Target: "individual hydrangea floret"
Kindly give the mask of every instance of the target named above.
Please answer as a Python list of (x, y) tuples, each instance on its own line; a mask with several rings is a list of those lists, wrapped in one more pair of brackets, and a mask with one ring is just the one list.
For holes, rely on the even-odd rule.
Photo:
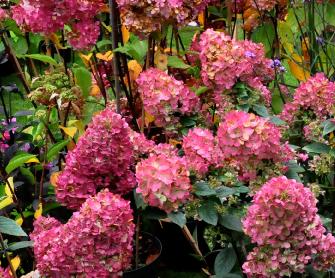
[(179, 157), (175, 155), (169, 155), (162, 153), (160, 154), (155, 154), (137, 164), (136, 171), (136, 176), (138, 184), (136, 191), (142, 195), (145, 202), (152, 206), (157, 207), (167, 212), (171, 212), (176, 210), (183, 204), (189, 200), (190, 196), (191, 185), (189, 175), (187, 168), (187, 164), (184, 158)]
[(303, 273), (306, 265), (312, 262), (318, 269), (327, 270), (331, 264), (335, 262), (335, 238), (330, 234), (325, 235), (326, 230), (322, 225), (321, 219), (317, 214), (317, 210), (316, 205), (317, 201), (310, 189), (297, 181), (288, 179), (284, 176), (276, 178), (273, 178), (263, 185), (263, 187), (254, 195), (253, 204), (249, 207), (247, 215), (243, 222), (244, 232), (251, 237), (252, 242), (258, 244), (249, 255), (243, 266), (244, 271), (248, 277), (275, 277), (290, 276), (292, 272)]
[(222, 155), (222, 160), (238, 167), (242, 175), (248, 171), (254, 172), (254, 177), (256, 174), (256, 167), (263, 160), (270, 160), (274, 162), (288, 162), (293, 156), (293, 152), (289, 147), (287, 143), (282, 143), (280, 130), (272, 123), (267, 119), (248, 113), (241, 111), (229, 111), (225, 116), (218, 129), (217, 139)]
[(155, 124), (159, 126), (164, 126), (178, 122), (178, 118), (173, 113), (188, 114), (198, 111), (200, 105), (199, 98), (181, 81), (175, 79), (163, 71), (155, 68), (150, 68), (141, 74), (137, 80), (139, 93), (141, 94), (146, 112), (153, 116), (155, 119)]
[(210, 130), (199, 128), (195, 128), (190, 130), (188, 134), (183, 138), (183, 142), (182, 146), (184, 151), (186, 160), (189, 168), (194, 171), (201, 175), (205, 175), (211, 165), (217, 165), (217, 147), (215, 143), (215, 139), (213, 135)]
[(330, 81), (323, 73), (317, 73), (316, 75), (310, 78), (305, 82), (301, 83), (299, 87), (296, 90), (292, 102), (285, 104), (284, 109), (281, 115), (281, 118), (289, 122), (293, 121), (300, 111), (312, 111), (317, 118), (321, 120), (331, 115), (333, 115), (334, 111), (335, 99), (335, 83)]
[(117, 193), (124, 194), (130, 191), (135, 185), (135, 178), (131, 168), (133, 161), (133, 148), (130, 139), (130, 129), (123, 118), (108, 108), (106, 109), (94, 117), (88, 127), (84, 135), (81, 136), (74, 150), (69, 152), (66, 157), (66, 164), (65, 168), (58, 178), (56, 190), (57, 200), (72, 209), (78, 209), (83, 202), (90, 196), (96, 194), (99, 189), (104, 188), (109, 188), (112, 192)]
[(202, 79), (206, 86), (213, 88), (216, 93), (220, 94), (225, 90), (230, 90), (239, 81), (245, 82), (249, 86), (254, 89), (259, 91), (266, 103), (270, 103), (271, 99), (271, 94), (264, 84), (274, 79), (274, 70), (271, 66), (271, 60), (266, 58), (264, 48), (262, 44), (258, 44), (247, 40), (241, 41), (237, 41), (228, 36), (223, 33), (208, 29), (200, 36), (200, 58), (202, 67), (201, 72)]
[(34, 224), (34, 231), (29, 235), (34, 242), (34, 252), (37, 263), (37, 268), (43, 277), (62, 277), (67, 278), (74, 277), (94, 277), (98, 278), (111, 277), (113, 278), (122, 277), (122, 272), (130, 266), (132, 257), (134, 228), (132, 211), (130, 207), (130, 202), (123, 199), (119, 196), (104, 190), (93, 197), (89, 197), (77, 213), (76, 211), (66, 224), (62, 224), (53, 218), (39, 217)]

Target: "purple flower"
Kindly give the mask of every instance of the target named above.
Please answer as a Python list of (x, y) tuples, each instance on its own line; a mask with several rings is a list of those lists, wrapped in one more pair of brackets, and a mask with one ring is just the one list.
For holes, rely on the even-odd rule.
[(249, 58), (255, 58), (256, 57), (255, 53), (254, 53), (251, 51), (245, 51), (245, 56)]

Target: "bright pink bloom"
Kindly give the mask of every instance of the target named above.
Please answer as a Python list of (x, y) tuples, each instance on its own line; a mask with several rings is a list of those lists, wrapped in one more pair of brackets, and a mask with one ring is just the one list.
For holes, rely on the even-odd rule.
[(13, 276), (11, 274), (10, 268), (8, 267), (5, 269), (4, 269), (0, 267), (0, 277), (3, 278), (12, 278)]
[(145, 110), (150, 114), (155, 117), (155, 124), (159, 126), (163, 126), (177, 122), (177, 118), (173, 114), (177, 112), (183, 114), (190, 114), (199, 110), (200, 106), (199, 98), (181, 81), (175, 79), (163, 71), (155, 68), (151, 68), (141, 73), (141, 74), (136, 81), (138, 85), (138, 89), (143, 101)]
[(285, 104), (284, 109), (282, 113), (281, 118), (289, 122), (293, 120), (300, 110), (312, 111), (318, 119), (323, 119), (333, 114), (334, 113), (335, 97), (335, 83), (328, 80), (326, 76), (322, 73), (317, 73), (316, 75), (310, 78), (296, 89), (293, 100), (292, 102)]
[(135, 185), (135, 178), (131, 168), (133, 161), (133, 148), (130, 139), (130, 129), (123, 118), (108, 108), (93, 118), (84, 135), (81, 136), (74, 150), (68, 153), (66, 157), (66, 167), (58, 179), (56, 191), (58, 201), (66, 205), (71, 209), (78, 209), (83, 202), (90, 196), (95, 195), (100, 188), (109, 188), (112, 192), (117, 193), (124, 194), (130, 191)]
[(330, 234), (324, 235), (325, 231), (320, 218), (317, 214), (317, 210), (316, 205), (317, 201), (310, 189), (295, 180), (290, 180), (283, 176), (277, 178), (273, 178), (263, 185), (254, 197), (253, 204), (249, 207), (247, 215), (243, 222), (244, 232), (251, 237), (252, 242), (258, 245), (248, 256), (247, 261), (243, 266), (244, 272), (250, 277), (276, 277), (289, 276), (293, 272), (301, 273), (305, 271), (305, 266), (311, 262), (316, 265), (320, 269), (327, 270), (331, 264), (335, 262), (335, 238)]
[(218, 159), (217, 155), (218, 151), (213, 134), (208, 129), (195, 128), (190, 130), (188, 134), (183, 138), (183, 142), (182, 146), (185, 153), (185, 157), (189, 168), (197, 172), (201, 175), (204, 175), (208, 170), (209, 166), (218, 164), (217, 158)]
[(190, 195), (191, 185), (186, 162), (184, 158), (181, 158), (175, 155), (168, 155), (163, 153), (161, 154), (154, 154), (137, 164), (136, 171), (136, 176), (138, 184), (136, 191), (141, 194), (145, 202), (152, 206), (158, 207), (163, 210), (169, 212), (177, 210), (179, 207), (190, 199)]
[(111, 277), (113, 278), (122, 277), (122, 272), (130, 266), (132, 257), (134, 227), (132, 211), (129, 202), (105, 190), (93, 197), (89, 197), (81, 207), (79, 211), (74, 213), (67, 224), (62, 224), (53, 218), (39, 217), (34, 224), (34, 231), (29, 235), (34, 242), (34, 252), (37, 262), (37, 268), (43, 276), (52, 277), (61, 277), (68, 278), (73, 276), (80, 277), (94, 277), (98, 278)]
[[(247, 40), (241, 41), (236, 41), (223, 33), (208, 29), (200, 36), (200, 58), (202, 67), (201, 72), (202, 79), (206, 86), (213, 88), (215, 92), (219, 95), (226, 90), (230, 90), (239, 80), (244, 82), (252, 88), (258, 90), (266, 103), (270, 103), (271, 99), (271, 92), (263, 85), (274, 79), (274, 70), (271, 66), (271, 60), (266, 58), (264, 48), (262, 44), (258, 44)], [(223, 105), (221, 102), (216, 104)]]
[(263, 160), (270, 160), (274, 162), (286, 162), (293, 158), (293, 152), (289, 147), (287, 143), (283, 144), (281, 141), (281, 134), (279, 129), (267, 119), (248, 113), (241, 111), (230, 111), (224, 117), (223, 121), (219, 126), (217, 135), (219, 147), (221, 149), (222, 157), (227, 162), (237, 166), (242, 174), (247, 174), (244, 179), (248, 180), (254, 175), (250, 174), (255, 171), (258, 164)]

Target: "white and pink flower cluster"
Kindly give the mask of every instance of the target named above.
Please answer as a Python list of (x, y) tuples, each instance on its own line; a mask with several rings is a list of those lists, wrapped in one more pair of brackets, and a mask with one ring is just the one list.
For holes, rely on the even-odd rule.
[(300, 85), (296, 90), (292, 102), (285, 104), (284, 109), (281, 115), (282, 118), (290, 123), (294, 120), (300, 111), (312, 111), (317, 118), (321, 120), (326, 118), (334, 114), (335, 96), (335, 83), (330, 81), (323, 73), (317, 73), (316, 75), (310, 78), (305, 82)]
[(178, 118), (173, 114), (178, 113), (183, 115), (195, 112), (200, 108), (200, 102), (198, 97), (181, 81), (177, 80), (163, 71), (155, 68), (150, 68), (142, 73), (136, 81), (138, 85), (138, 90), (142, 97), (145, 110), (155, 118), (155, 124), (158, 126), (164, 126), (174, 124), (178, 122)]
[(290, 276), (292, 272), (303, 273), (307, 264), (312, 263), (315, 268), (321, 270), (326, 270), (335, 263), (335, 238), (330, 234), (325, 234), (326, 230), (323, 226), (320, 218), (317, 214), (317, 210), (316, 205), (317, 201), (312, 192), (302, 184), (294, 180), (287, 179), (285, 176), (273, 178), (263, 185), (254, 197), (253, 204), (249, 207), (247, 215), (243, 222), (244, 231), (251, 237), (252, 242), (258, 244), (249, 254), (246, 261), (243, 265), (243, 269), (248, 277), (273, 278), (286, 276)]
[(107, 107), (106, 109), (94, 117), (88, 127), (84, 135), (80, 137), (75, 149), (67, 154), (65, 168), (58, 179), (56, 188), (57, 200), (71, 209), (78, 209), (83, 202), (90, 196), (94, 195), (102, 188), (108, 188), (115, 193), (124, 194), (130, 191), (135, 185), (135, 177), (131, 169), (133, 162), (133, 148), (130, 139), (130, 129), (127, 123), (117, 114)]
[(66, 224), (62, 224), (57, 220), (53, 218), (39, 217), (34, 224), (34, 231), (29, 235), (34, 242), (34, 251), (37, 262), (37, 267), (41, 275), (48, 277), (60, 277), (69, 278), (74, 276), (79, 277), (111, 277), (113, 278), (122, 277), (122, 271), (128, 268), (131, 264), (134, 228), (132, 211), (129, 202), (114, 194), (104, 190), (93, 197), (89, 197), (81, 207), (79, 211), (74, 213), (70, 219)]
[(202, 79), (205, 85), (213, 89), (218, 96), (226, 90), (230, 90), (238, 81), (242, 81), (252, 88), (259, 91), (266, 103), (270, 103), (271, 99), (271, 93), (264, 84), (274, 79), (274, 70), (271, 66), (271, 60), (266, 58), (264, 48), (262, 44), (258, 44), (247, 40), (237, 41), (222, 32), (215, 31), (211, 29), (207, 29), (200, 37), (199, 45), (201, 65), (201, 73)]
[(67, 33), (67, 38), (72, 46), (77, 49), (87, 49), (93, 46), (96, 42), (100, 33), (99, 22), (94, 18), (101, 10), (104, 4), (104, 0), (64, 0), (60, 1), (30, 0), (22, 0), (19, 4), (12, 9), (12, 18), (21, 26), (25, 29), (33, 32), (42, 33), (47, 35), (62, 29), (66, 25), (71, 26), (71, 31)]
[(138, 184), (136, 191), (141, 194), (145, 202), (152, 206), (157, 207), (167, 212), (178, 210), (179, 206), (190, 200), (191, 182), (189, 177), (189, 173), (185, 159), (180, 157), (173, 153), (169, 154), (162, 152), (158, 154), (153, 154), (148, 158), (141, 161), (136, 167), (136, 176)]
[(262, 118), (253, 114), (235, 110), (226, 113), (218, 129), (217, 135), (215, 138), (210, 131), (205, 129), (196, 128), (190, 131), (183, 139), (183, 148), (188, 167), (201, 175), (206, 174), (210, 166), (221, 167), (225, 165), (234, 166), (240, 175), (240, 179), (248, 181), (256, 178), (257, 168), (263, 160), (270, 160), (275, 163), (277, 162), (282, 163), (288, 162), (293, 156), (293, 152), (289, 147), (287, 143), (282, 143), (280, 130), (272, 123), (268, 119)]
[(139, 35), (148, 35), (153, 32), (160, 31), (163, 26), (169, 24), (174, 23), (178, 25), (184, 25), (195, 19), (199, 13), (205, 9), (205, 7), (213, 0), (116, 0), (120, 9), (123, 24), (131, 31)]

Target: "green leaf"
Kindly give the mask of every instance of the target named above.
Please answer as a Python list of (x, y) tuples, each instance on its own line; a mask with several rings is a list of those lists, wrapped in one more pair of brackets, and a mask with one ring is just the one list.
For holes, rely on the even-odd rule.
[(13, 44), (15, 51), (16, 54), (19, 55), (23, 55), (27, 53), (28, 49), (27, 41), (26, 41), (25, 37), (19, 36), (17, 40), (18, 41), (14, 41)]
[(27, 54), (25, 55), (16, 55), (20, 58), (21, 57), (25, 58), (29, 58), (41, 61), (45, 63), (51, 64), (52, 65), (57, 66), (58, 64), (53, 58), (47, 55), (37, 54)]
[(99, 49), (107, 45), (111, 45), (114, 43), (110, 40), (102, 40), (97, 42), (97, 46)]
[(218, 219), (218, 213), (216, 207), (217, 204), (213, 201), (207, 201), (203, 203), (198, 210), (199, 215), (202, 220), (212, 225), (217, 225)]
[(275, 116), (271, 116), (270, 119), (271, 122), (277, 126), (281, 126), (286, 124), (286, 122)]
[(19, 225), (13, 220), (12, 219), (1, 216), (0, 217), (0, 233), (6, 234), (14, 236), (27, 236), (27, 235)]
[(305, 169), (297, 164), (297, 162), (293, 160), (292, 160), (288, 162), (288, 165), (289, 169), (297, 173), (301, 173), (305, 172)]
[(75, 81), (76, 84), (80, 87), (85, 98), (86, 98), (90, 95), (89, 94), (92, 84), (92, 80), (90, 71), (83, 67), (78, 67), (80, 68), (74, 68), (73, 70)]
[(199, 96), (205, 93), (210, 90), (209, 88), (205, 86), (202, 86), (198, 88), (195, 92), (196, 95)]
[(230, 196), (236, 193), (236, 190), (233, 188), (225, 186), (221, 186), (216, 189), (216, 193), (219, 199), (220, 198), (225, 198)]
[(144, 209), (148, 206), (147, 205), (144, 201), (141, 194), (136, 192), (135, 188), (134, 190), (134, 198), (137, 209)]
[(271, 52), (272, 48), (272, 46), (275, 36), (275, 31), (273, 25), (268, 23), (266, 23), (260, 26), (253, 32), (251, 37), (253, 41), (259, 43), (263, 43), (265, 48), (266, 53), (267, 53)]
[(323, 136), (324, 136), (334, 131), (335, 129), (335, 124), (332, 120), (328, 120), (324, 122)]
[(24, 163), (33, 158), (37, 156), (35, 155), (34, 155), (26, 153), (22, 153), (13, 157), (9, 162), (5, 169), (5, 170), (7, 173), (7, 174), (11, 173), (11, 172), (24, 164)]
[(208, 184), (208, 183), (202, 181), (195, 183), (195, 185), (193, 187), (196, 195), (199, 196), (212, 196), (216, 194), (216, 192), (215, 190), (210, 188)]
[(330, 151), (330, 147), (327, 145), (322, 143), (317, 142), (307, 145), (301, 149), (303, 150), (310, 153), (315, 153), (319, 154), (324, 153), (328, 153)]
[(50, 148), (47, 154), (47, 161), (50, 162), (55, 156), (59, 154), (59, 153), (70, 141), (70, 139), (68, 139), (57, 143)]
[(241, 220), (238, 216), (229, 214), (221, 215), (219, 221), (221, 225), (230, 230), (241, 232), (243, 232), (243, 230)]
[(182, 228), (185, 226), (186, 222), (186, 217), (184, 213), (180, 212), (171, 212), (173, 213), (169, 213), (168, 216), (172, 222), (176, 224)]
[(217, 255), (214, 265), (214, 269), (216, 276), (216, 278), (222, 278), (230, 272), (233, 268), (237, 260), (237, 257), (235, 252), (233, 248), (229, 247), (224, 249)]
[(266, 107), (263, 105), (256, 104), (252, 106), (252, 108), (259, 116), (267, 118), (268, 116), (269, 118), (269, 114)]
[(26, 248), (33, 247), (33, 241), (20, 241), (22, 242), (17, 242), (9, 245), (8, 248), (8, 250), (13, 251), (20, 249)]
[(187, 69), (191, 67), (185, 63), (184, 62), (183, 60), (176, 56), (168, 56), (168, 66), (174, 68), (183, 69)]
[(20, 172), (24, 178), (30, 185), (34, 185), (35, 183), (35, 178), (32, 172), (28, 169), (24, 167), (20, 167)]

